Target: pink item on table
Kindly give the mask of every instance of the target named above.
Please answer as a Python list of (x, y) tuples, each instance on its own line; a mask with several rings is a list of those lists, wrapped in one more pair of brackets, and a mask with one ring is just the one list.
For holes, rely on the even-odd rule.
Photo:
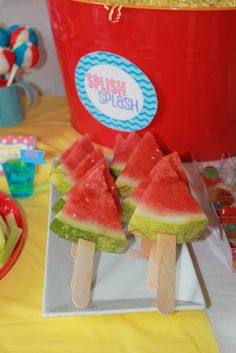
[(15, 61), (15, 56), (11, 49), (4, 47), (0, 47), (0, 75), (6, 74), (6, 73), (10, 72), (13, 65)]

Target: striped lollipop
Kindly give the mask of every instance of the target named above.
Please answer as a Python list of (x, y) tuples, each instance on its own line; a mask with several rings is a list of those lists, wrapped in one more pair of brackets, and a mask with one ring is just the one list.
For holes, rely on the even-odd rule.
[(16, 59), (15, 64), (25, 70), (26, 70), (30, 69), (36, 65), (39, 59), (39, 50), (37, 46), (30, 42), (24, 42), (22, 43), (16, 44), (13, 48), (13, 52), (15, 55)]
[(37, 36), (35, 32), (32, 28), (24, 26), (18, 25), (14, 25), (10, 27), (9, 27), (7, 32), (10, 37), (9, 43), (10, 41), (10, 47), (13, 48), (17, 43), (30, 42), (34, 44), (34, 45), (38, 45), (38, 40)]
[(10, 72), (11, 69), (15, 61), (15, 56), (13, 52), (8, 48), (4, 47), (0, 47), (0, 75), (6, 74), (6, 73)]
[(14, 79), (16, 74), (19, 67), (23, 69), (24, 70), (28, 70), (34, 67), (37, 63), (39, 59), (39, 50), (37, 46), (30, 42), (25, 42), (21, 43), (17, 43), (13, 48), (13, 52), (15, 56), (15, 63), (11, 71), (8, 81), (7, 86), (10, 86)]

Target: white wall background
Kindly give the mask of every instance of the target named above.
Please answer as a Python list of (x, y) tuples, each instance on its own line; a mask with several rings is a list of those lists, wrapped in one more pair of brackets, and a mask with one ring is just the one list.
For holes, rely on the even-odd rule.
[(45, 0), (0, 0), (0, 25), (4, 27), (8, 27), (14, 24), (22, 24), (34, 28), (39, 35), (39, 43), (41, 51), (41, 55), (40, 60), (36, 68), (24, 76), (24, 80), (34, 83), (44, 95), (64, 95), (64, 88), (60, 69), (54, 44)]

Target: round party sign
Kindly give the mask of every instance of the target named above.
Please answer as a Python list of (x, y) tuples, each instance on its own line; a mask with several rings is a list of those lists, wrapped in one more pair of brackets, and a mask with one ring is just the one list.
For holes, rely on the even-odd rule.
[(93, 52), (82, 57), (77, 64), (75, 72), (75, 81), (78, 94), (83, 104), (93, 117), (106, 126), (115, 129), (125, 131), (136, 131), (144, 128), (150, 124), (156, 113), (158, 105), (156, 93), (152, 84), (146, 75), (135, 65), (121, 56), (106, 52)]

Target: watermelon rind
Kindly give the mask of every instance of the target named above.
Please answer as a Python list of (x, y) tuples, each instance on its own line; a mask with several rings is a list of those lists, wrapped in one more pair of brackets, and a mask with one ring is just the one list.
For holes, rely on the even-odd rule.
[(110, 167), (110, 170), (111, 174), (116, 178), (114, 179), (118, 178), (124, 168), (125, 164), (116, 163), (114, 164)]
[(138, 204), (138, 201), (131, 195), (123, 200), (123, 205), (122, 222), (124, 224), (128, 224), (131, 218), (131, 217), (135, 210)]
[(58, 188), (58, 187), (62, 182), (65, 176), (65, 173), (60, 170), (59, 169), (57, 166), (56, 169), (55, 167), (51, 173), (50, 178), (50, 182)]
[(120, 175), (118, 179), (116, 181), (116, 185), (122, 197), (128, 197), (134, 190), (139, 183), (139, 180), (137, 180), (130, 178), (127, 176)]
[(57, 186), (58, 191), (63, 194), (69, 192), (72, 186), (72, 185), (64, 181), (65, 179), (65, 175), (62, 180), (61, 179)]
[(86, 222), (82, 222), (75, 220), (70, 219), (69, 217), (65, 217), (60, 211), (50, 225), (50, 230), (59, 236), (65, 239), (69, 240), (73, 242), (78, 243), (80, 238), (96, 243), (96, 250), (98, 250), (110, 253), (123, 253), (127, 244), (127, 241), (123, 233), (119, 233), (100, 225), (96, 224), (90, 224)]
[(196, 214), (178, 215), (172, 216), (170, 215), (166, 216), (164, 215), (160, 216), (153, 213), (143, 207), (138, 206), (131, 218), (128, 227), (128, 231), (143, 238), (147, 238), (151, 240), (157, 240), (158, 236), (158, 233), (162, 232), (165, 233), (175, 234), (177, 239), (177, 243), (189, 242), (195, 240), (199, 235), (203, 231), (207, 224), (207, 220), (206, 216), (202, 213)]
[(65, 200), (62, 198), (61, 198), (51, 207), (53, 208), (51, 208), (54, 213), (56, 214), (63, 208), (65, 204)]

